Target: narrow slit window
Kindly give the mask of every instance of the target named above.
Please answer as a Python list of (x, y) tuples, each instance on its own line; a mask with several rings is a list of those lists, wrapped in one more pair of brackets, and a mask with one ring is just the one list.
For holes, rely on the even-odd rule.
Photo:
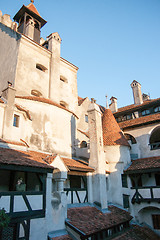
[(15, 127), (19, 127), (19, 123), (20, 117), (19, 115), (14, 114), (13, 125)]
[(41, 71), (45, 72), (47, 69), (46, 67), (40, 64), (36, 64), (36, 68)]

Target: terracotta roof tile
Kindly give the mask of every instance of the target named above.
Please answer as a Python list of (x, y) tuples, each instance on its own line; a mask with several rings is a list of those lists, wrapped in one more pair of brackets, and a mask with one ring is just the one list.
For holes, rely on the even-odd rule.
[(42, 159), (46, 157), (46, 156), (47, 155), (39, 152), (31, 151), (19, 151), (11, 149), (1, 148), (0, 149), (0, 164), (13, 165), (24, 166), (28, 167), (32, 167), (45, 168), (52, 169), (54, 168), (50, 166)]
[(114, 206), (110, 206), (108, 207), (111, 212), (109, 213), (103, 213), (95, 207), (91, 207), (87, 206), (88, 207), (84, 207), (72, 208), (68, 209), (67, 215), (69, 223), (80, 230), (82, 232), (87, 235), (91, 235), (92, 234), (105, 229), (108, 229), (119, 224), (130, 221), (132, 218), (129, 213), (125, 211)]
[(78, 118), (75, 113), (74, 113), (68, 109), (64, 107), (59, 104), (58, 104), (51, 100), (46, 98), (34, 96), (16, 96), (16, 98), (24, 99), (29, 100), (36, 101), (52, 105), (57, 106), (59, 108), (65, 109), (64, 110), (69, 112), (71, 113)]
[(157, 114), (153, 114), (146, 116), (145, 116), (138, 118), (125, 121), (121, 122), (118, 123), (121, 129), (129, 128), (132, 127), (132, 128), (135, 127), (142, 125), (151, 124), (149, 123), (159, 122), (160, 120), (160, 113), (155, 113)]
[(29, 10), (33, 12), (39, 16), (40, 16), (40, 15), (33, 3), (30, 3), (30, 4), (26, 6)]
[(68, 235), (61, 235), (63, 236), (53, 237), (52, 240), (72, 240), (72, 238)]
[(145, 172), (152, 170), (150, 169), (155, 169), (155, 170), (159, 168), (160, 170), (160, 156), (155, 156), (157, 157), (152, 157), (144, 158), (133, 160), (132, 161), (131, 165), (124, 171), (128, 173), (135, 172), (142, 172), (147, 171)]
[(104, 145), (120, 145), (129, 146), (128, 142), (127, 141), (119, 127), (118, 124), (115, 119), (110, 109), (106, 109), (103, 115), (102, 120), (103, 135), (103, 139)]
[[(76, 159), (76, 160), (74, 159), (61, 157), (61, 158), (64, 162), (64, 163), (68, 168), (69, 170), (80, 171), (89, 172), (93, 172), (94, 170), (94, 169), (88, 166), (88, 163), (82, 160)], [(51, 164), (54, 160), (56, 156), (57, 155), (49, 155), (51, 156), (47, 156), (44, 160), (49, 164)]]
[(156, 98), (158, 99), (152, 99), (144, 101), (142, 104), (137, 105), (133, 104), (119, 108), (117, 112), (113, 114), (116, 115), (118, 114), (116, 113), (119, 113), (124, 112), (129, 110), (133, 110), (133, 111), (138, 109), (142, 107), (146, 107), (144, 106), (148, 107), (147, 106), (156, 102), (160, 101), (160, 98)]
[(78, 96), (78, 104), (79, 106), (83, 103), (86, 98), (83, 98)]
[(116, 240), (160, 240), (160, 237), (153, 231), (147, 227), (144, 227), (136, 225), (132, 225), (132, 227), (126, 231), (122, 233), (121, 233), (116, 237), (111, 239)]

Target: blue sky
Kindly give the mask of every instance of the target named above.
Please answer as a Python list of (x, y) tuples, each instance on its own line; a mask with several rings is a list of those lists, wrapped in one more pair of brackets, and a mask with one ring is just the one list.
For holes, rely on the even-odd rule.
[[(79, 67), (77, 79), (78, 79), (78, 92), (80, 97), (94, 97), (100, 105), (105, 105), (105, 95), (108, 94), (108, 103), (111, 96), (117, 97), (119, 107), (133, 103), (132, 91), (130, 85), (134, 79), (141, 83), (142, 87), (142, 92), (150, 94), (151, 98), (156, 98), (160, 97), (159, 93), (160, 81), (160, 0), (63, 0), (59, 1), (51, 0), (35, 0), (34, 4), (42, 17), (47, 20), (47, 24), (42, 29), (42, 37), (44, 38), (53, 32), (58, 32), (62, 39), (61, 52), (61, 56), (69, 61)], [(22, 5), (27, 5), (31, 2), (28, 0), (6, 0), (1, 2), (0, 9), (4, 15), (4, 13), (10, 14), (12, 18)]]

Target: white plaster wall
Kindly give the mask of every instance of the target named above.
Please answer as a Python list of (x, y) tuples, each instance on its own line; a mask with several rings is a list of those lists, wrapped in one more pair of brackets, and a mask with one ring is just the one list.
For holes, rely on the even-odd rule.
[(75, 112), (78, 104), (78, 100), (77, 83), (77, 69), (74, 68), (76, 67), (72, 67), (69, 63), (67, 65), (67, 61), (65, 61), (62, 59), (60, 59), (60, 75), (64, 76), (67, 80), (67, 82), (64, 82), (59, 79), (59, 86), (57, 86), (58, 91), (59, 95), (59, 102), (62, 101), (66, 102), (68, 104), (68, 108), (74, 112)]
[[(48, 97), (49, 91), (49, 81), (50, 63), (50, 59), (51, 53), (46, 49), (45, 49), (36, 43), (24, 36), (22, 36), (19, 49), (18, 60), (16, 72), (16, 80), (15, 84), (16, 92), (17, 95), (31, 95), (31, 90), (35, 89), (36, 90), (40, 91), (44, 97)], [(44, 72), (36, 68), (37, 63), (42, 65), (48, 69)]]
[[(89, 151), (90, 153), (89, 146), (89, 138), (84, 134), (77, 130), (77, 137), (75, 141), (76, 149), (76, 156), (79, 157), (89, 158)], [(80, 148), (80, 144), (82, 141), (86, 141), (87, 143), (87, 147), (85, 148)]]
[(20, 34), (14, 31), (10, 28), (0, 23), (0, 52), (1, 56), (0, 67), (0, 92), (8, 86), (8, 81), (12, 82), (14, 86), (16, 70), (18, 54), (20, 38)]
[[(57, 153), (67, 156), (71, 156), (71, 122), (72, 114), (64, 109), (59, 108), (55, 106), (44, 103), (29, 100), (21, 99), (16, 99), (17, 104), (21, 105), (30, 111), (32, 118), (31, 125), (29, 129), (27, 129), (25, 140), (33, 150), (40, 150), (48, 152)], [(36, 108), (36, 113), (35, 111)]]
[[(147, 126), (134, 128), (135, 129), (125, 130), (124, 129), (124, 133), (128, 133), (135, 137), (139, 150), (139, 157), (142, 158), (155, 156), (159, 156), (160, 154), (160, 149), (156, 150), (150, 150), (149, 141), (151, 134), (151, 133), (153, 130), (155, 128), (159, 126), (160, 126), (160, 124), (158, 124), (154, 123)], [(136, 149), (134, 150), (136, 151)], [(134, 152), (136, 153), (138, 152)]]
[(129, 148), (125, 146), (115, 145), (117, 146), (106, 146), (104, 147), (105, 153), (105, 158), (108, 163), (110, 174), (108, 176), (108, 182), (109, 187), (107, 193), (108, 197), (108, 201), (123, 206), (123, 194), (131, 195), (130, 194), (130, 188), (122, 188), (121, 174), (123, 174), (123, 171), (126, 167), (131, 162)]

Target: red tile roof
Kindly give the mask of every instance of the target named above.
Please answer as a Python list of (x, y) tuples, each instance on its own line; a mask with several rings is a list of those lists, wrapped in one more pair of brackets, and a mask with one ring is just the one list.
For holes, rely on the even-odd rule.
[(86, 235), (90, 235), (103, 230), (108, 229), (112, 227), (125, 222), (129, 222), (132, 218), (130, 214), (127, 212), (114, 206), (110, 206), (108, 207), (111, 212), (109, 213), (103, 213), (95, 207), (91, 207), (87, 206), (88, 207), (69, 208), (67, 212), (67, 216), (69, 223), (73, 225), (74, 227), (78, 229)]
[(111, 239), (116, 240), (160, 240), (160, 237), (153, 231), (149, 228), (147, 227), (135, 225), (132, 225), (130, 229), (127, 229), (127, 231), (121, 233), (116, 237)]
[[(93, 172), (94, 170), (94, 169), (88, 166), (88, 163), (82, 160), (77, 159), (77, 160), (74, 159), (61, 157), (61, 158), (64, 162), (64, 163), (68, 168), (70, 170), (78, 171), (89, 172)], [(44, 159), (47, 163), (51, 164), (54, 160), (56, 156), (57, 155), (50, 155), (52, 156), (48, 156)]]
[(63, 236), (53, 237), (52, 240), (72, 240), (72, 238), (68, 235), (61, 235)]
[(19, 104), (15, 104), (15, 106), (16, 106), (18, 110), (23, 111), (25, 112), (29, 120), (32, 120), (31, 116), (29, 112), (29, 110), (27, 110), (23, 107), (18, 105)]
[(0, 164), (11, 165), (23, 166), (30, 167), (42, 168), (49, 169), (55, 169), (48, 164), (42, 159), (46, 157), (46, 156), (47, 155), (39, 152), (31, 151), (19, 151), (11, 149), (1, 148), (0, 149)]
[(29, 10), (33, 12), (37, 15), (40, 16), (40, 15), (33, 3), (30, 3), (30, 4), (26, 6)]
[(132, 160), (132, 162), (130, 166), (124, 171), (128, 173), (137, 172), (145, 172), (143, 171), (149, 172), (151, 170), (155, 170), (160, 169), (160, 156), (155, 156), (157, 157), (151, 157), (143, 158), (135, 160)]
[(51, 100), (46, 98), (34, 96), (16, 96), (16, 98), (24, 99), (29, 100), (36, 101), (52, 105), (57, 106), (59, 108), (65, 109), (64, 110), (69, 112), (73, 114), (74, 116), (78, 118), (75, 113), (74, 113), (68, 109), (64, 107), (59, 104), (58, 104)]
[(102, 120), (103, 135), (103, 139), (104, 145), (120, 145), (129, 146), (128, 142), (127, 141), (119, 127), (118, 124), (115, 119), (110, 109), (106, 109), (103, 115)]
[(153, 114), (146, 116), (140, 117), (138, 118), (125, 121), (121, 122), (118, 123), (121, 129), (130, 128), (139, 127), (137, 126), (145, 125), (156, 122), (160, 122), (160, 113), (155, 113), (157, 114)]
[(119, 108), (117, 112), (113, 114), (116, 115), (118, 113), (124, 112), (130, 110), (136, 111), (137, 110), (142, 107), (145, 107), (146, 105), (146, 107), (151, 104), (155, 102), (156, 102), (160, 101), (160, 98), (156, 98), (158, 99), (152, 99), (144, 101), (142, 104), (137, 105), (133, 104)]
[(79, 106), (83, 103), (86, 98), (83, 98), (78, 96), (78, 104)]

